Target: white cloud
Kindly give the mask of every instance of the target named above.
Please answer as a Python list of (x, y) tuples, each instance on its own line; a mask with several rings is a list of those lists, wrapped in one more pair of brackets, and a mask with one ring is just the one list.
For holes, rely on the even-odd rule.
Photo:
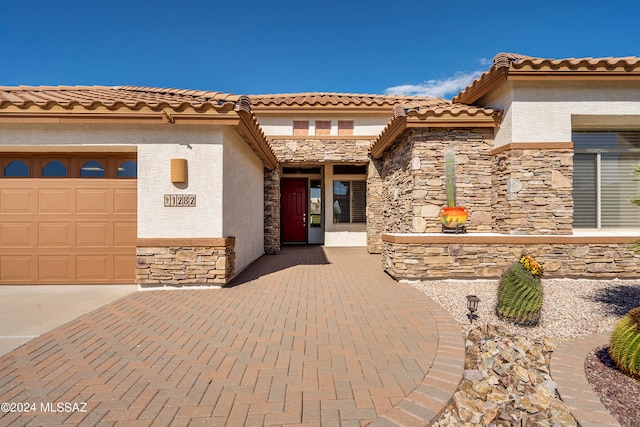
[(475, 71), (470, 73), (463, 73), (459, 72), (450, 78), (438, 80), (429, 80), (419, 84), (413, 85), (403, 85), (387, 88), (384, 94), (393, 95), (413, 96), (436, 97), (443, 97), (454, 96), (469, 85), (484, 72), (480, 71)]

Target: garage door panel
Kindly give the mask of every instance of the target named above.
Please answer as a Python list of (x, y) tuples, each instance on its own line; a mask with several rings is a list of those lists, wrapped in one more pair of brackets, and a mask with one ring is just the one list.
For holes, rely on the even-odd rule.
[(109, 230), (110, 226), (109, 222), (103, 221), (97, 222), (76, 222), (76, 246), (81, 247), (106, 247), (110, 246), (111, 242)]
[(36, 256), (32, 255), (5, 255), (0, 257), (0, 279), (3, 283), (12, 284), (24, 282), (28, 283), (32, 283), (37, 280)]
[(63, 254), (61, 255), (42, 255), (38, 256), (38, 281), (49, 281), (68, 282), (74, 280), (74, 256)]
[(38, 192), (38, 213), (45, 214), (49, 213), (66, 214), (74, 214), (73, 193), (73, 189), (55, 188), (41, 188)]
[(31, 215), (35, 210), (36, 203), (35, 202), (35, 190), (31, 188), (5, 188), (0, 190), (0, 214), (26, 214)]
[(109, 214), (111, 204), (110, 199), (111, 191), (105, 187), (101, 189), (78, 189), (76, 192), (76, 213), (81, 214)]
[(106, 278), (112, 278), (111, 271), (112, 257), (105, 255), (78, 255), (76, 258), (76, 280), (90, 282), (102, 280)]
[(135, 281), (135, 277), (132, 278), (131, 273), (133, 270), (135, 273), (136, 263), (135, 250), (133, 256), (129, 255), (117, 255), (113, 257), (114, 264), (113, 268), (114, 274), (114, 280), (119, 281), (130, 281), (131, 284)]
[(135, 179), (37, 178), (13, 178), (0, 180), (0, 270), (0, 284), (135, 283), (137, 227), (137, 184)]
[(62, 221), (48, 222), (44, 221), (38, 223), (38, 239), (37, 246), (42, 247), (53, 247), (70, 248), (74, 246), (73, 235), (73, 224), (68, 221)]
[(33, 222), (20, 222), (8, 221), (0, 223), (0, 244), (4, 247), (30, 247), (34, 246), (34, 232), (35, 226)]
[(113, 245), (116, 247), (135, 247), (137, 243), (137, 224), (130, 221), (126, 222), (122, 221), (115, 221), (113, 224)]
[(113, 208), (113, 212), (117, 214), (133, 214), (137, 213), (137, 188), (115, 188), (113, 191), (114, 199)]

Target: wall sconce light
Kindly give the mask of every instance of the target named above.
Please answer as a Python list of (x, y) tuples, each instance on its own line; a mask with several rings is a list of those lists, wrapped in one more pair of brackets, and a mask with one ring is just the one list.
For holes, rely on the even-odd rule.
[(188, 177), (188, 167), (186, 159), (181, 159), (175, 158), (171, 160), (171, 182), (175, 184), (182, 184), (187, 183)]
[(478, 316), (474, 314), (477, 311), (480, 300), (476, 295), (468, 295), (466, 296), (467, 302), (467, 307), (470, 313), (466, 316), (470, 319), (470, 323), (472, 323), (474, 318), (478, 318)]

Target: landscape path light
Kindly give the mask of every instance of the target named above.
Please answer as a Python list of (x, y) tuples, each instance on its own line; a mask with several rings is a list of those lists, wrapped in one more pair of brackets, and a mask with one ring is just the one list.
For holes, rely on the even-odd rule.
[(472, 323), (474, 318), (475, 318), (479, 317), (474, 313), (477, 311), (480, 300), (476, 295), (468, 295), (466, 296), (467, 302), (467, 307), (470, 313), (466, 316), (470, 319), (470, 323)]

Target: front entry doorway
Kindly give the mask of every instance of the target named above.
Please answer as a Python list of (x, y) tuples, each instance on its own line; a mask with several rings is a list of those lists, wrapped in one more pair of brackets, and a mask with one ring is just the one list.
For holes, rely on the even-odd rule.
[(307, 194), (308, 182), (306, 178), (292, 178), (288, 179), (282, 179), (281, 183), (282, 187), (282, 241), (285, 243), (307, 243), (307, 207), (308, 201)]

